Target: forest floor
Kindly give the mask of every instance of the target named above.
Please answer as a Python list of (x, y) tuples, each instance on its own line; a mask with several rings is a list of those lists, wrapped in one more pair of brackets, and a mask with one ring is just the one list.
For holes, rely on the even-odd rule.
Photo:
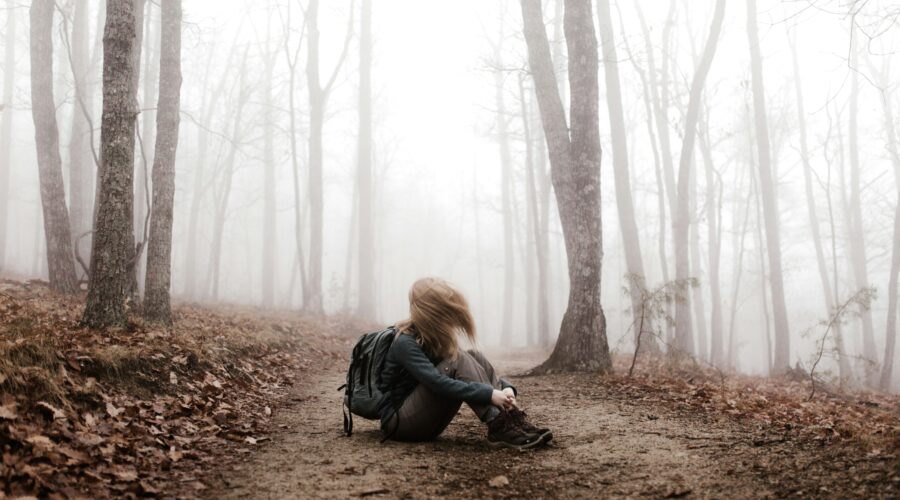
[[(269, 445), (251, 457), (234, 457), (208, 477), (214, 498), (339, 498), (373, 496), (392, 498), (454, 497), (459, 498), (589, 498), (622, 497), (676, 498), (828, 497), (891, 498), (900, 494), (900, 470), (895, 442), (892, 450), (882, 450), (854, 442), (838, 442), (757, 421), (751, 421), (692, 404), (690, 398), (703, 400), (710, 387), (701, 383), (684, 392), (659, 386), (649, 388), (614, 377), (580, 374), (510, 377), (520, 390), (519, 401), (536, 423), (552, 427), (555, 438), (549, 446), (531, 451), (497, 450), (486, 445), (484, 427), (466, 407), (437, 441), (425, 443), (381, 442), (377, 423), (357, 420), (353, 437), (341, 436), (340, 394), (335, 390), (342, 382), (344, 365), (329, 358), (316, 365), (311, 383), (298, 386), (293, 397), (276, 419), (280, 430)], [(543, 360), (546, 353), (534, 351), (514, 351), (493, 359), (504, 373), (519, 373)], [(328, 349), (345, 355), (353, 345), (349, 339), (331, 338)], [(895, 412), (890, 418), (895, 439), (899, 416)]]
[(543, 498), (647, 497), (651, 498), (766, 497), (896, 498), (900, 493), (900, 398), (862, 392), (843, 393), (824, 387), (808, 402), (809, 385), (801, 375), (771, 379), (726, 374), (652, 359), (639, 363), (634, 377), (626, 377), (628, 359), (619, 359), (615, 375), (573, 374), (518, 376), (547, 354), (533, 349), (487, 354), (520, 390), (519, 401), (536, 422), (553, 428), (555, 438), (549, 446), (524, 453), (487, 447), (484, 428), (465, 407), (439, 440), (427, 443), (381, 442), (376, 423), (356, 418), (353, 437), (342, 436), (339, 387), (355, 337), (370, 326), (344, 318), (313, 318), (253, 308), (178, 306), (176, 327), (163, 330), (136, 322), (124, 331), (95, 333), (77, 326), (80, 300), (57, 297), (40, 284), (1, 281), (0, 298), (0, 497), (26, 495), (54, 498), (125, 496), (201, 498), (341, 498), (511, 497)]

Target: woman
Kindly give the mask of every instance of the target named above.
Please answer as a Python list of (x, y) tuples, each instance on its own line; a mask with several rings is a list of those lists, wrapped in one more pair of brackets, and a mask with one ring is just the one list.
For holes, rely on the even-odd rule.
[(473, 350), (463, 351), (459, 349), (459, 335), (464, 334), (474, 345), (475, 337), (474, 322), (465, 297), (442, 279), (424, 278), (415, 282), (409, 292), (410, 318), (394, 326), (397, 332), (386, 358), (379, 385), (384, 397), (381, 402), (381, 427), (386, 439), (405, 441), (421, 441), (434, 439), (444, 430), (457, 413), (464, 401), (488, 427), (488, 442), (493, 445), (522, 449), (534, 447), (549, 441), (553, 437), (548, 429), (535, 427), (526, 421), (525, 413), (516, 406), (516, 388), (497, 376), (494, 369), (481, 353)]

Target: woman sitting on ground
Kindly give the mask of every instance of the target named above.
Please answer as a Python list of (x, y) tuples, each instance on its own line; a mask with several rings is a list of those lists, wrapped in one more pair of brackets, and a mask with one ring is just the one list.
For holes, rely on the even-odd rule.
[(386, 358), (379, 387), (384, 395), (381, 405), (381, 428), (386, 438), (402, 441), (422, 441), (434, 439), (448, 426), (465, 401), (488, 428), (488, 442), (493, 445), (524, 449), (548, 442), (553, 437), (549, 429), (536, 427), (527, 422), (525, 414), (516, 404), (517, 391), (512, 385), (497, 376), (493, 367), (481, 353), (474, 350), (459, 350), (459, 335), (464, 334), (474, 345), (475, 337), (474, 322), (465, 297), (442, 279), (424, 278), (414, 283), (409, 293), (410, 318), (394, 326), (397, 332)]

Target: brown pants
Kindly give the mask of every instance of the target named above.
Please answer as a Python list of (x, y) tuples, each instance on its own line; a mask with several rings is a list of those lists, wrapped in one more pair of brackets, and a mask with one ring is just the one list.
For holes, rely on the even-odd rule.
[[(458, 412), (463, 402), (443, 398), (433, 393), (420, 383), (413, 392), (406, 398), (398, 411), (387, 422), (382, 430), (392, 439), (402, 441), (425, 441), (434, 439), (446, 428)], [(460, 351), (456, 358), (444, 360), (437, 365), (438, 370), (455, 379), (489, 384), (495, 388), (500, 389), (500, 381), (493, 367), (479, 351)], [(483, 421), (491, 420), (500, 411), (489, 403), (484, 405), (469, 405), (478, 417)]]

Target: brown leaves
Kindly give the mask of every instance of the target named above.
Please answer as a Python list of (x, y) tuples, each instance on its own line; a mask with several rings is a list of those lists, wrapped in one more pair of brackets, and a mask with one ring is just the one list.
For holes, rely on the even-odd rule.
[(176, 327), (167, 331), (136, 323), (133, 331), (92, 331), (78, 326), (82, 305), (77, 298), (57, 296), (40, 283), (22, 284), (0, 279), (0, 325), (17, 325), (13, 328), (0, 328), (0, 478), (0, 496), (135, 496), (140, 495), (187, 496), (207, 488), (195, 474), (205, 464), (216, 464), (213, 454), (266, 442), (266, 430), (275, 406), (300, 369), (308, 365), (309, 347), (301, 348), (295, 335), (316, 336), (317, 323), (287, 315), (280, 323), (288, 326), (274, 332), (270, 321), (247, 310), (212, 310), (189, 307), (176, 307)]

